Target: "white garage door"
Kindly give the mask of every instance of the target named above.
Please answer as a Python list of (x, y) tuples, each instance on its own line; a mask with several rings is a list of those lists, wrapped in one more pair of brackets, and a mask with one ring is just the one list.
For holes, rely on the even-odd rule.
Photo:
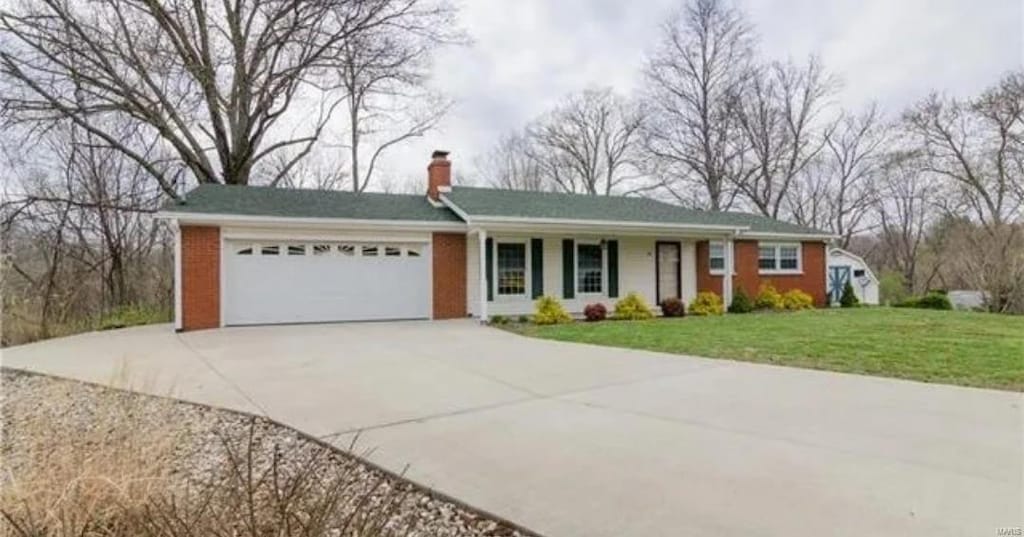
[(430, 296), (429, 243), (227, 241), (225, 245), (225, 270), (224, 275), (225, 325), (430, 318)]

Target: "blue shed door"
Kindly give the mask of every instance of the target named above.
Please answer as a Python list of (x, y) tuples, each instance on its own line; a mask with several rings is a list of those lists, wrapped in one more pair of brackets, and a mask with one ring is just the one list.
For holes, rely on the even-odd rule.
[(847, 266), (831, 266), (829, 272), (829, 290), (830, 302), (834, 304), (840, 301), (845, 284), (850, 280), (851, 267)]

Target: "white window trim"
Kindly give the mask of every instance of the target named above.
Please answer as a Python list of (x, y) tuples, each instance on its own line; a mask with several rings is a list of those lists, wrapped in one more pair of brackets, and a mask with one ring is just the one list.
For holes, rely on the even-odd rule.
[[(493, 238), (492, 274), (494, 279), (492, 283), (493, 287), (493, 298), (492, 302), (509, 300), (512, 301), (530, 299), (532, 276), (531, 269), (532, 263), (529, 239), (505, 238)], [(499, 292), (498, 277), (498, 244), (522, 244), (524, 247), (525, 255), (524, 259), (525, 267), (525, 271), (524, 292), (520, 294), (503, 294)]]
[[(602, 240), (574, 240), (574, 268), (573, 266), (575, 297), (602, 297), (606, 296), (608, 288), (608, 271), (607, 244), (602, 245)], [(580, 245), (596, 245), (600, 247), (601, 255), (601, 292), (582, 292), (580, 288), (579, 275), (579, 259), (580, 261), (579, 249)]]
[[(716, 244), (721, 244), (723, 249), (723, 263), (724, 265), (726, 241), (718, 241), (712, 240), (708, 242), (708, 266), (709, 274), (716, 276), (723, 276), (725, 272), (724, 267), (720, 269), (714, 269), (710, 267), (711, 261), (711, 245)], [(739, 275), (734, 261), (733, 276)]]
[[(803, 274), (802, 259), (802, 243), (798, 242), (759, 242), (757, 246), (758, 248), (758, 260), (759, 274), (766, 275), (798, 275)], [(795, 247), (797, 252), (796, 256), (797, 264), (797, 269), (784, 269), (778, 268), (781, 260), (781, 247)], [(760, 269), (760, 248), (773, 248), (776, 268), (772, 269)]]
[[(710, 275), (724, 275), (725, 247), (726, 241), (708, 241), (708, 267)], [(711, 252), (712, 246), (716, 245), (722, 245), (723, 254), (722, 258), (723, 260), (723, 268), (720, 269), (711, 267), (711, 258), (712, 260)]]

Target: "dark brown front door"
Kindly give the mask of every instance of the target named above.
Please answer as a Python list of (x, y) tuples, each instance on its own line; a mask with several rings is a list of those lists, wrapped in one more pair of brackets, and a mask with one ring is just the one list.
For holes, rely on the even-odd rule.
[(656, 278), (657, 300), (659, 304), (666, 298), (680, 298), (680, 242), (666, 242), (658, 241), (656, 245)]

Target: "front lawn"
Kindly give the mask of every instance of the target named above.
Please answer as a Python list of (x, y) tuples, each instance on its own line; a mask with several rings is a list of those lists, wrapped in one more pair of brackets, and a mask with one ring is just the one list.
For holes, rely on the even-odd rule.
[(818, 310), (790, 313), (767, 313), (643, 321), (612, 321), (548, 326), (516, 325), (510, 328), (525, 335), (550, 339), (764, 363), (902, 378), (923, 381), (1019, 391), (1024, 391), (1024, 317), (979, 313), (883, 308), (860, 308), (849, 310)]

